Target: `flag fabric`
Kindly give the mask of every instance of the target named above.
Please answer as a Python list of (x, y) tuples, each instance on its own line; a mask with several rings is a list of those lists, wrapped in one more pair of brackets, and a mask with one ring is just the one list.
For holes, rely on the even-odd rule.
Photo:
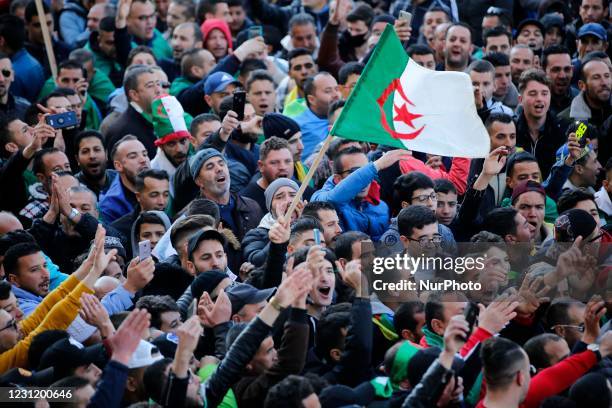
[(476, 158), (488, 155), (490, 147), (489, 136), (476, 110), (472, 85), (469, 75), (461, 72), (432, 71), (421, 66), (408, 57), (392, 26), (388, 25), (382, 35), (369, 61), (330, 133), (343, 138), (386, 145), (426, 153), (454, 157)]

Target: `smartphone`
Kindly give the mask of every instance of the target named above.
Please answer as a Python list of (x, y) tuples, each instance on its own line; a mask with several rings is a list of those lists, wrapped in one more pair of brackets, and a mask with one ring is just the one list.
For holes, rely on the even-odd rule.
[(575, 133), (576, 133), (576, 137), (578, 140), (581, 146), (584, 146), (586, 143), (586, 139), (585, 137), (583, 141), (583, 138), (588, 129), (587, 125), (581, 122), (579, 122), (578, 126)]
[(246, 92), (241, 90), (239, 91), (235, 91), (233, 95), (233, 101), (232, 110), (237, 113), (238, 117), (236, 118), (240, 121), (244, 120), (244, 111), (246, 99)]
[(314, 234), (315, 245), (319, 245), (321, 244), (320, 231), (316, 228), (313, 230)]
[[(464, 311), (464, 316), (469, 326), (468, 336), (472, 331), (478, 315), (479, 311), (479, 309), (477, 305), (472, 302), (468, 302), (468, 303), (465, 310)], [(467, 341), (467, 336), (464, 336), (464, 341)]]
[(254, 26), (249, 27), (248, 32), (248, 39), (250, 39), (258, 37), (263, 37), (263, 30), (262, 26), (258, 25), (254, 25)]
[(140, 261), (142, 261), (151, 257), (151, 245), (150, 240), (139, 241), (139, 257)]
[(46, 123), (51, 126), (55, 129), (61, 129), (73, 127), (77, 126), (78, 124), (76, 113), (72, 111), (68, 111), (68, 112), (50, 115), (45, 118)]
[(399, 12), (399, 16), (398, 19), (407, 21), (407, 25), (409, 26), (411, 25), (412, 17), (412, 13), (403, 10)]

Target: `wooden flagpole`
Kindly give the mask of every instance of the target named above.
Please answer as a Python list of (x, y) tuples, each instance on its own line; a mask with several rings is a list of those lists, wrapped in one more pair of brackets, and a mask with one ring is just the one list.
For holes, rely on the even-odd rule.
[(46, 15), (44, 11), (42, 0), (35, 0), (37, 12), (41, 26), (42, 33), (47, 55), (52, 76), (54, 80), (57, 78), (57, 66), (52, 44), (51, 35), (48, 29), (46, 19)]
[(289, 220), (290, 218), (301, 199), (306, 188), (310, 182), (324, 155), (328, 149), (331, 142), (334, 136), (330, 133), (326, 138), (322, 146), (314, 160), (307, 174), (304, 179), (301, 183), (301, 185), (288, 210), (286, 213)]

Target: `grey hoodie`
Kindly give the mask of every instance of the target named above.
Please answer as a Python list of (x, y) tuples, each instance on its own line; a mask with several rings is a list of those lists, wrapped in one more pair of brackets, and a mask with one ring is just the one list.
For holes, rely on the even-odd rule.
[[(139, 222), (142, 216), (145, 212), (140, 214), (132, 225), (131, 230), (130, 236), (130, 240), (132, 251), (133, 256), (136, 256), (139, 252), (139, 246), (138, 248), (139, 239), (136, 235), (135, 227)], [(157, 216), (163, 223), (167, 231), (171, 228), (171, 223), (169, 217), (164, 212), (160, 211), (148, 211), (145, 213), (151, 213)]]

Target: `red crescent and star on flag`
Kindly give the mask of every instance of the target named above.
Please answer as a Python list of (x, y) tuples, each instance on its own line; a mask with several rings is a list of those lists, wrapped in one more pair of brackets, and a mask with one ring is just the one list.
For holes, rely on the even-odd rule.
[(381, 114), (381, 123), (384, 129), (395, 139), (412, 140), (419, 136), (426, 126), (424, 125), (413, 132), (407, 133), (398, 132), (389, 126), (384, 109), (384, 105), (389, 96), (393, 94), (396, 90), (405, 102), (400, 106), (394, 104), (393, 106), (395, 114), (392, 121), (402, 122), (412, 129), (416, 129), (413, 123), (413, 121), (424, 116), (420, 114), (410, 112), (409, 106), (416, 107), (414, 103), (407, 98), (400, 81), (397, 77), (388, 86), (377, 100)]

